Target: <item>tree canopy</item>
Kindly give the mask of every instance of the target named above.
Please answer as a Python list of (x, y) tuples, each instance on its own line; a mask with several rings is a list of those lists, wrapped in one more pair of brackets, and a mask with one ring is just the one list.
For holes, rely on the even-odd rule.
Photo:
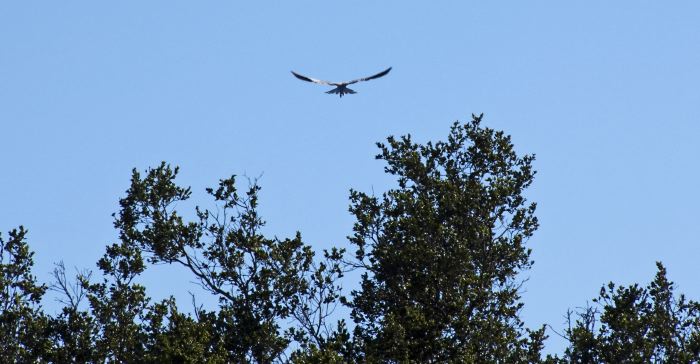
[(520, 309), (518, 273), (532, 264), (525, 243), (537, 228), (534, 203), (528, 203), (522, 194), (533, 180), (532, 156), (517, 156), (507, 135), (480, 126), (480, 115), (470, 123), (453, 125), (446, 141), (418, 145), (408, 136), (377, 144), (382, 152), (376, 157), (386, 162), (385, 172), (396, 176), (398, 186), (379, 197), (351, 191), (351, 211), (357, 220), (350, 241), (356, 248), (354, 266), (364, 270), (360, 289), (352, 292), (352, 319), (356, 323), (355, 336), (364, 360), (384, 362), (446, 362), (491, 362), (501, 360), (513, 363), (530, 361), (537, 357), (544, 329), (525, 333), (518, 315)]
[[(569, 346), (561, 355), (543, 355), (546, 328), (527, 325), (521, 320), (523, 273), (533, 265), (529, 243), (537, 229), (536, 204), (525, 199), (526, 190), (534, 181), (533, 156), (517, 154), (508, 134), (482, 126), (481, 114), (466, 123), (453, 123), (445, 140), (417, 144), (410, 135), (389, 138), (380, 144), (377, 158), (385, 163), (385, 172), (395, 178), (395, 185), (380, 195), (351, 190), (349, 212), (356, 219), (346, 245), (317, 252), (298, 232), (290, 237), (267, 236), (258, 206), (261, 189), (256, 180), (242, 184), (234, 175), (205, 190), (212, 205), (182, 212), (193, 191), (177, 183), (179, 168), (164, 162), (142, 172), (136, 170), (113, 218), (118, 238), (97, 262), (98, 276), (85, 269), (72, 274), (58, 261), (51, 282), (40, 284), (33, 272), (33, 254), (27, 242), (27, 230), (21, 226), (0, 237), (0, 363), (113, 363), (569, 363), (692, 363), (700, 361), (700, 304), (676, 293), (661, 262), (651, 284), (621, 287), (609, 282), (585, 308), (568, 311), (568, 327), (551, 331), (567, 339)], [(213, 310), (180, 305), (173, 297), (155, 302), (137, 278), (154, 263), (183, 266), (202, 287), (219, 301)], [(62, 310), (53, 316), (44, 312), (41, 302), (48, 289), (59, 293)], [(347, 281), (346, 273), (361, 277), (358, 285)], [(347, 307), (348, 317), (337, 314), (339, 306)]]

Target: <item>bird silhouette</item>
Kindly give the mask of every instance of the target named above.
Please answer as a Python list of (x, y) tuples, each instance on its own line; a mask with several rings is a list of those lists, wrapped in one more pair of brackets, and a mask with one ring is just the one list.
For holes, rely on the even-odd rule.
[(338, 94), (341, 98), (345, 94), (355, 94), (355, 91), (346, 86), (359, 82), (363, 81), (367, 81), (385, 76), (387, 74), (391, 71), (392, 67), (390, 67), (385, 70), (374, 75), (345, 82), (332, 82), (311, 78), (297, 73), (293, 71), (290, 72), (297, 78), (301, 80), (314, 83), (323, 85), (336, 86), (335, 88), (326, 92), (328, 94)]

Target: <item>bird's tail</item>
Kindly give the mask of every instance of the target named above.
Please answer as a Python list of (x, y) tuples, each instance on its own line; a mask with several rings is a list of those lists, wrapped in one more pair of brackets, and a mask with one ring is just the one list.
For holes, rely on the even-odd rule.
[(357, 92), (353, 90), (348, 88), (342, 88), (338, 87), (326, 92), (328, 94), (337, 94), (341, 97), (345, 94), (354, 94)]

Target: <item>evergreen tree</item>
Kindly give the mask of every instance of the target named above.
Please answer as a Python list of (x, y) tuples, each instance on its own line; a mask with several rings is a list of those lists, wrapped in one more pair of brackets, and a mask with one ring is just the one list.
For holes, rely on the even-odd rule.
[[(254, 181), (241, 193), (233, 175), (206, 191), (214, 201), (211, 208), (194, 208), (189, 222), (179, 212), (192, 192), (176, 183), (178, 169), (163, 163), (142, 173), (134, 171), (113, 223), (120, 236), (97, 263), (102, 276), (94, 281), (89, 271), (78, 271), (74, 280), (69, 279), (61, 262), (53, 272), (54, 282), (49, 286), (38, 283), (32, 272), (33, 255), (26, 242), (27, 231), (21, 227), (0, 238), (0, 363), (23, 363), (313, 363), (694, 363), (700, 361), (700, 303), (676, 295), (661, 263), (655, 278), (647, 287), (606, 285), (593, 301), (595, 305), (569, 315), (569, 327), (563, 332), (570, 344), (561, 357), (541, 357), (545, 329), (528, 330), (520, 318), (522, 274), (533, 265), (527, 242), (538, 227), (534, 204), (527, 201), (524, 195), (534, 178), (532, 155), (517, 155), (507, 134), (481, 126), (481, 116), (474, 116), (470, 123), (454, 123), (446, 140), (417, 144), (409, 135), (378, 144), (386, 172), (396, 177), (396, 186), (379, 196), (351, 190), (350, 211), (356, 219), (350, 241), (356, 253), (349, 259), (343, 249), (333, 248), (318, 254), (302, 240), (300, 232), (289, 238), (265, 236), (258, 206), (259, 187)], [(172, 298), (153, 303), (138, 279), (150, 263), (185, 266), (204, 289), (218, 298), (219, 306), (209, 312), (197, 306), (192, 314), (184, 313)], [(49, 287), (59, 293), (63, 308), (54, 316), (44, 314), (40, 301)], [(352, 268), (361, 272), (360, 286), (344, 298), (340, 279)], [(338, 304), (348, 305), (353, 327), (342, 320), (331, 322)]]
[(590, 306), (575, 315), (569, 312), (569, 326), (565, 332), (570, 344), (564, 356), (564, 362), (581, 363), (696, 363), (700, 361), (700, 303), (686, 299), (684, 295), (674, 296), (673, 283), (668, 280), (666, 269), (661, 263), (657, 263), (658, 270), (654, 280), (644, 288), (635, 283), (627, 287), (616, 286), (612, 282), (602, 288), (598, 297), (593, 300), (594, 306)]
[(527, 333), (518, 315), (521, 308), (518, 274), (531, 266), (530, 251), (524, 244), (538, 227), (534, 203), (528, 203), (523, 194), (533, 180), (532, 155), (517, 156), (508, 135), (481, 126), (482, 116), (474, 116), (471, 122), (453, 125), (446, 141), (421, 145), (414, 142), (409, 135), (399, 138), (389, 137), (386, 144), (378, 143), (381, 153), (376, 157), (386, 162), (385, 172), (396, 176), (398, 186), (379, 197), (352, 190), (350, 211), (357, 217), (351, 241), (357, 248), (354, 266), (364, 270), (360, 289), (352, 293), (351, 307), (359, 356), (358, 360), (370, 362), (470, 362), (475, 363), (504, 362), (513, 363), (538, 361), (545, 329)]
[(22, 226), (9, 232), (7, 241), (0, 235), (0, 363), (26, 363), (36, 361), (43, 356), (50, 347), (49, 341), (46, 337), (47, 318), (42, 312), (40, 302), (48, 287), (42, 284), (38, 284), (36, 278), (32, 273), (34, 253), (30, 250), (26, 240), (27, 231)]

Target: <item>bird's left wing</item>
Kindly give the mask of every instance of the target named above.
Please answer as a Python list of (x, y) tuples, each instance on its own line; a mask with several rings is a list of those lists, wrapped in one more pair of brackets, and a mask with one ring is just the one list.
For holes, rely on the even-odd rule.
[(391, 71), (392, 67), (390, 67), (385, 70), (374, 75), (368, 77), (356, 79), (348, 82), (347, 84), (352, 84), (363, 81), (367, 81), (385, 76), (387, 74)]
[(304, 81), (315, 83), (323, 85), (333, 85), (333, 83), (327, 81), (315, 79), (308, 77), (304, 76), (293, 71), (290, 72), (297, 78)]

